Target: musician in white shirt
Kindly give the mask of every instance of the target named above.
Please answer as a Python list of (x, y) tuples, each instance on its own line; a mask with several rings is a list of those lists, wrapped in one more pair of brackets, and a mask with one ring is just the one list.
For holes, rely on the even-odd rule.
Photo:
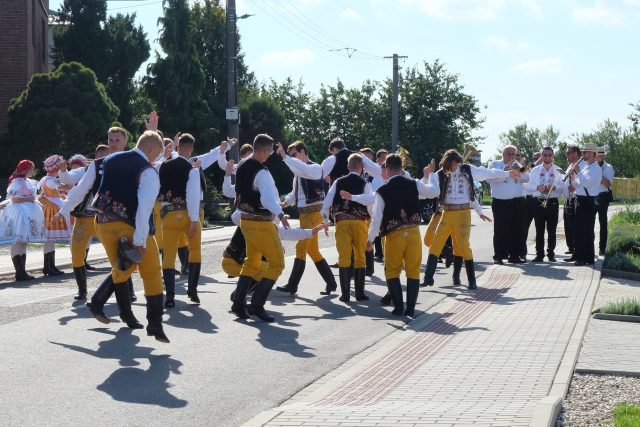
[(602, 177), (598, 199), (598, 218), (600, 227), (599, 246), (599, 254), (604, 256), (606, 248), (608, 233), (608, 208), (610, 203), (613, 199), (611, 190), (611, 186), (614, 179), (615, 173), (614, 169), (610, 164), (605, 161), (606, 150), (605, 147), (599, 147), (595, 158), (602, 170)]
[(554, 150), (550, 147), (545, 147), (542, 151), (542, 164), (534, 167), (529, 174), (530, 180), (523, 185), (525, 189), (532, 192), (532, 196), (537, 200), (534, 216), (536, 232), (536, 256), (532, 262), (542, 262), (544, 259), (544, 239), (545, 227), (547, 231), (547, 257), (550, 262), (555, 262), (556, 231), (558, 220), (559, 208), (559, 204), (558, 200), (564, 186), (562, 173), (553, 162), (554, 158)]

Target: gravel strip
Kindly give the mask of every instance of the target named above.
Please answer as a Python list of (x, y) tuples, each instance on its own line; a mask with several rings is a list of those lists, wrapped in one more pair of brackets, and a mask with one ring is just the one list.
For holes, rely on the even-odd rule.
[(569, 392), (563, 403), (563, 407), (556, 423), (556, 427), (567, 426), (613, 426), (613, 421), (612, 409), (623, 401), (640, 405), (640, 378), (617, 376), (595, 375), (583, 375), (577, 374), (573, 376)]

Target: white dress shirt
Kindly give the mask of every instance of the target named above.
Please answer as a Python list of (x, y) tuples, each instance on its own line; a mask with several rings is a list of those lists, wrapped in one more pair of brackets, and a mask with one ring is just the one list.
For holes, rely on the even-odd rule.
[[(471, 196), (469, 193), (469, 184), (467, 179), (460, 170), (460, 165), (451, 175), (447, 189), (445, 189), (444, 204), (449, 204), (453, 205), (458, 204), (466, 204), (471, 202)], [(469, 165), (474, 180), (482, 181), (492, 179), (503, 179), (509, 176), (509, 172), (499, 169), (486, 169), (481, 167), (477, 167), (473, 165)], [(436, 179), (440, 186), (439, 179), (436, 173)], [(520, 191), (520, 196), (523, 194)]]
[(64, 214), (67, 214), (72, 211), (82, 202), (93, 186), (96, 179), (96, 175), (95, 162), (92, 162), (87, 168), (77, 184), (68, 192), (67, 197), (64, 201), (60, 211)]
[[(379, 233), (384, 211), (385, 205), (383, 198), (379, 194), (373, 193), (376, 194), (371, 217), (371, 221), (368, 232), (368, 241), (373, 242)], [(415, 180), (417, 186), (419, 199), (427, 199), (436, 197), (440, 194), (438, 179), (436, 173), (432, 173), (427, 177), (424, 176), (422, 180)], [(390, 178), (389, 181), (390, 181), (401, 175), (397, 175)], [(354, 195), (354, 200), (356, 200)]]
[(525, 190), (531, 192), (531, 195), (535, 197), (546, 197), (548, 193), (542, 194), (536, 189), (540, 185), (547, 185), (551, 183), (555, 184), (555, 189), (549, 194), (549, 198), (558, 198), (559, 196), (564, 194), (564, 185), (562, 172), (555, 164), (551, 164), (548, 170), (544, 167), (544, 163), (534, 167), (529, 173), (529, 181), (523, 185)]
[[(253, 189), (260, 192), (260, 201), (263, 207), (271, 212), (277, 218), (283, 212), (279, 202), (279, 194), (273, 178), (271, 174), (268, 170), (264, 169), (258, 172), (255, 176), (253, 184)], [(232, 198), (236, 198), (235, 186), (231, 184), (231, 178), (226, 176), (225, 175), (223, 182), (223, 194), (227, 197)], [(251, 158), (250, 156), (238, 162), (238, 165), (242, 164), (244, 160)]]
[[(371, 208), (375, 200), (375, 196), (372, 190), (370, 183), (366, 183), (362, 195), (353, 195), (353, 197), (357, 197), (352, 201), (365, 205), (368, 209), (371, 215)], [(326, 223), (330, 222), (329, 221), (329, 212), (333, 202), (336, 192), (336, 181), (332, 185), (323, 202), (321, 213)], [(357, 176), (361, 176), (353, 171), (348, 174), (353, 174)]]
[[(522, 173), (521, 178), (516, 181), (507, 174), (505, 177), (499, 178), (490, 178), (486, 180), (491, 185), (491, 197), (500, 200), (507, 200), (523, 196), (523, 183), (529, 182), (529, 175), (526, 173)], [(488, 169), (499, 170), (503, 171), (505, 164), (503, 160), (492, 161), (488, 168)]]
[[(602, 171), (602, 178), (607, 178), (610, 182), (612, 185), (615, 175), (614, 168), (609, 164), (605, 161), (601, 167)], [(599, 193), (608, 192), (609, 188), (602, 184), (601, 184)]]
[[(294, 174), (292, 190), (284, 199), (284, 203), (289, 206), (294, 206), (296, 198), (295, 190), (298, 189), (297, 200), (298, 200), (297, 207), (305, 207), (309, 205), (306, 202), (306, 196), (300, 182), (300, 178), (315, 180), (320, 180), (322, 177), (322, 170), (321, 166), (315, 163), (310, 164), (306, 164), (299, 159), (286, 155), (284, 158), (284, 162)], [(322, 203), (323, 202), (318, 202), (314, 204)]]
[[(137, 193), (138, 203), (135, 220), (135, 229), (133, 237), (133, 245), (146, 247), (146, 243), (149, 233), (149, 220), (156, 200), (160, 190), (160, 180), (156, 169), (152, 167), (145, 169), (140, 175)], [(140, 149), (134, 147), (133, 151), (140, 155), (151, 164), (150, 160), (146, 156)]]
[(602, 170), (598, 163), (595, 161), (589, 165), (585, 162), (583, 162), (581, 170), (576, 175), (574, 187), (576, 188), (575, 193), (578, 196), (587, 196), (587, 191), (589, 197), (594, 197), (599, 195), (602, 177)]
[[(360, 153), (363, 158), (363, 163), (364, 171), (375, 178), (377, 176), (381, 176), (382, 171), (381, 166), (364, 155)], [(331, 155), (322, 162), (321, 166), (323, 177), (329, 176), (335, 165), (336, 161), (336, 155)], [(348, 150), (345, 148), (339, 151)]]
[[(199, 214), (200, 202), (202, 193), (199, 170), (193, 166), (189, 172), (186, 187), (186, 201), (188, 216), (191, 221), (199, 221)], [(186, 162), (191, 166), (193, 161), (184, 157), (179, 156), (178, 158)], [(170, 205), (170, 202), (162, 202), (162, 206)]]

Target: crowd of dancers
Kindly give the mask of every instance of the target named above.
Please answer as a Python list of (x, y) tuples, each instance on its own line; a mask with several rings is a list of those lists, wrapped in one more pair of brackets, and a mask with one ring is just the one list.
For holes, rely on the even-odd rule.
[[(199, 305), (198, 286), (202, 261), (201, 240), (206, 182), (202, 171), (216, 164), (225, 171), (223, 193), (236, 201), (232, 220), (237, 227), (219, 262), (224, 272), (238, 281), (231, 295), (231, 311), (237, 318), (275, 321), (265, 308), (269, 294), (285, 268), (282, 240), (297, 240), (293, 265), (287, 282), (276, 290), (296, 295), (309, 257), (324, 282), (323, 296), (339, 291), (339, 300), (350, 305), (352, 294), (357, 302), (369, 299), (365, 291), (366, 277), (373, 274), (374, 261), (382, 262), (388, 291), (380, 303), (393, 306), (392, 314), (414, 317), (420, 286), (432, 286), (439, 261), (445, 256), (446, 266), (453, 265), (452, 284), (462, 286), (461, 271), (465, 267), (468, 289), (477, 289), (474, 259), (470, 244), (472, 209), (484, 220), (492, 220), (484, 214), (474, 188), (474, 181), (487, 181), (491, 187), (494, 228), (494, 263), (527, 263), (526, 240), (531, 221), (536, 221), (536, 255), (532, 262), (555, 261), (556, 231), (559, 213), (559, 199), (564, 199), (565, 232), (571, 260), (577, 265), (594, 264), (594, 218), (600, 214), (600, 254), (606, 249), (607, 209), (610, 202), (614, 169), (604, 161), (604, 151), (590, 144), (569, 147), (566, 154), (571, 166), (564, 172), (553, 163), (555, 151), (547, 146), (527, 164), (512, 145), (504, 148), (501, 159), (485, 168), (469, 164), (457, 150), (446, 150), (437, 169), (434, 160), (422, 169), (422, 179), (413, 179), (405, 169), (405, 156), (366, 148), (354, 152), (340, 137), (329, 141), (329, 156), (320, 163), (313, 162), (303, 141), (297, 141), (285, 147), (266, 134), (258, 134), (252, 143), (239, 147), (240, 162), (226, 159), (236, 140), (228, 139), (207, 153), (194, 157), (195, 137), (186, 133), (169, 140), (158, 129), (158, 116), (153, 112), (134, 149), (126, 151), (127, 131), (115, 126), (108, 130), (108, 144), (96, 147), (92, 162), (78, 154), (67, 161), (55, 154), (44, 161), (45, 176), (38, 182), (32, 179), (36, 165), (28, 160), (20, 161), (10, 179), (0, 218), (0, 244), (10, 245), (16, 281), (33, 280), (26, 270), (26, 249), (28, 243), (44, 243), (44, 275), (62, 275), (55, 262), (55, 241), (70, 240), (73, 270), (78, 289), (77, 300), (87, 300), (87, 253), (92, 237), (98, 237), (113, 267), (86, 305), (98, 322), (109, 323), (103, 307), (114, 293), (121, 318), (130, 329), (144, 328), (134, 315), (130, 303), (136, 299), (130, 275), (137, 270), (143, 282), (147, 311), (147, 334), (163, 342), (170, 342), (162, 327), (163, 310), (175, 307), (176, 274), (187, 274), (187, 299)], [(294, 175), (291, 192), (281, 201), (274, 179), (264, 163), (276, 152)], [(327, 232), (330, 222), (335, 225), (335, 243), (338, 254), (338, 281), (318, 246), (318, 232)], [(423, 239), (419, 230), (424, 199), (430, 199), (435, 208)], [(299, 213), (300, 228), (292, 228), (282, 208), (293, 205)], [(421, 283), (422, 242), (430, 248)], [(402, 291), (401, 272), (406, 276), (406, 296)], [(182, 262), (177, 272), (176, 257)]]

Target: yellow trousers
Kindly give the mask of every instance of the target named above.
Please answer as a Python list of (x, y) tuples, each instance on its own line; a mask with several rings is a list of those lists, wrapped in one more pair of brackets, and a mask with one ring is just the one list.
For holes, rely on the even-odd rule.
[(471, 212), (468, 208), (464, 210), (445, 211), (442, 216), (437, 228), (435, 236), (429, 250), (430, 255), (439, 256), (450, 234), (452, 240), (454, 256), (461, 256), (466, 260), (472, 260), (473, 256), (469, 241), (470, 237), (471, 223)]
[(72, 257), (72, 264), (73, 268), (79, 268), (84, 266), (84, 261), (86, 254), (86, 249), (88, 243), (96, 233), (95, 224), (95, 219), (92, 215), (91, 217), (77, 217), (74, 225), (70, 242), (70, 246)]
[[(233, 259), (228, 257), (223, 257), (221, 263), (222, 270), (228, 275), (235, 277), (239, 277), (242, 267), (242, 265), (238, 263)], [(268, 267), (268, 262), (262, 261), (260, 267), (256, 276), (251, 276), (254, 280), (259, 281), (262, 279), (264, 272)]]
[[(187, 235), (191, 222), (186, 210), (184, 211), (176, 211), (170, 212), (162, 218), (164, 243), (162, 269), (174, 269), (179, 241), (181, 235)], [(193, 238), (188, 239), (189, 255), (189, 263), (201, 263), (201, 224), (199, 220)]]
[(420, 273), (422, 257), (422, 249), (420, 233), (418, 225), (409, 228), (393, 231), (385, 235), (384, 256), (385, 275), (386, 280), (399, 278), (401, 270), (404, 266), (407, 279), (420, 279)]
[(247, 276), (255, 278), (259, 272), (263, 255), (268, 261), (268, 266), (263, 274), (263, 278), (276, 281), (284, 269), (284, 252), (278, 232), (277, 227), (273, 222), (267, 221), (257, 221), (241, 219), (240, 226), (246, 242), (246, 257), (240, 273), (241, 276)]
[(338, 251), (338, 263), (339, 267), (351, 267), (351, 255), (353, 250), (354, 258), (354, 269), (365, 268), (365, 255), (367, 240), (367, 222), (364, 220), (342, 220), (336, 222), (335, 231), (336, 246)]
[(143, 282), (145, 296), (152, 296), (161, 295), (163, 291), (163, 287), (159, 253), (154, 236), (148, 235), (146, 242), (146, 250), (143, 255), (141, 263), (132, 265), (129, 269), (123, 271), (117, 268), (117, 264), (118, 242), (121, 237), (127, 237), (132, 243), (133, 239), (134, 229), (131, 225), (120, 222), (112, 222), (103, 224), (97, 223), (95, 224), (97, 235), (104, 247), (112, 267), (111, 274), (114, 283), (119, 284), (127, 281), (137, 267)]
[(431, 218), (426, 230), (424, 237), (424, 243), (426, 247), (431, 247), (434, 238), (436, 233), (437, 227), (441, 219), (442, 215), (441, 213), (435, 213)]
[[(310, 238), (298, 241), (296, 245), (296, 258), (303, 260), (306, 260), (307, 253), (309, 255), (314, 263), (321, 261), (323, 257), (319, 249), (317, 233)], [(323, 222), (320, 212), (311, 212), (309, 213), (301, 213), (299, 218), (300, 224), (300, 228), (309, 229), (313, 228)]]
[(160, 214), (162, 206), (160, 202), (156, 202), (153, 209), (152, 213), (153, 219), (155, 226), (155, 237), (159, 251), (164, 249), (164, 243), (162, 222), (162, 218)]

